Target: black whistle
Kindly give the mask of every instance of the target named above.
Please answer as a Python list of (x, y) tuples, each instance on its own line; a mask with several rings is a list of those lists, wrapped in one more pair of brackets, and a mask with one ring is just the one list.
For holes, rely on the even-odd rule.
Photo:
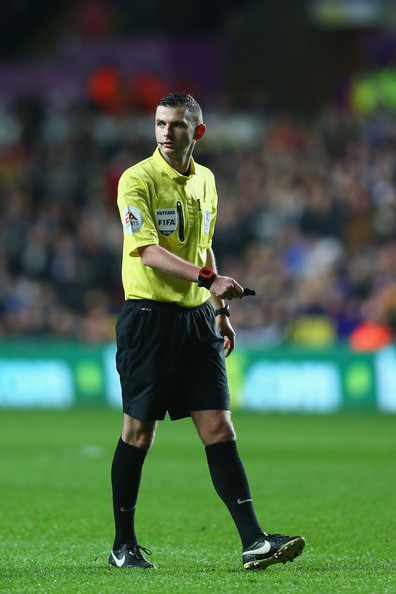
[(256, 294), (255, 290), (252, 290), (248, 288), (244, 288), (244, 293), (243, 291), (244, 296), (254, 296)]

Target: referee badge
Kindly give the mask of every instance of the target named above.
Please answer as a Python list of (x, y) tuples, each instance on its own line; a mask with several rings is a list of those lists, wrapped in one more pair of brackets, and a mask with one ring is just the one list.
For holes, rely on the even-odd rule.
[(131, 205), (127, 205), (124, 209), (123, 214), (123, 221), (122, 219), (124, 229), (127, 234), (132, 234), (138, 232), (142, 228), (143, 222), (143, 215), (139, 209)]
[(156, 209), (155, 212), (156, 225), (159, 232), (165, 236), (169, 236), (173, 234), (177, 227), (177, 213), (176, 208), (167, 208), (165, 209)]

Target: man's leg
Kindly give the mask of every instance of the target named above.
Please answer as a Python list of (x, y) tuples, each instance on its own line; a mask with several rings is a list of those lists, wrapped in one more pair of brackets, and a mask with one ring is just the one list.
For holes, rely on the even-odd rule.
[(227, 507), (233, 519), (239, 533), (244, 548), (249, 545), (263, 535), (263, 531), (258, 523), (254, 509), (247, 477), (241, 460), (238, 453), (235, 438), (235, 433), (231, 419), (231, 411), (213, 410), (206, 410), (202, 411), (192, 411), (191, 415), (200, 436), (205, 446), (208, 464), (213, 484), (218, 494)]
[(111, 469), (111, 477), (113, 496), (113, 506), (115, 526), (115, 538), (112, 552), (109, 560), (112, 565), (126, 567), (148, 567), (153, 566), (141, 555), (134, 528), (134, 520), (142, 469), (147, 452), (154, 440), (156, 425), (156, 421), (140, 421), (124, 413), (124, 422), (121, 437), (116, 448)]
[(236, 447), (235, 434), (229, 411), (213, 410), (192, 411), (191, 415), (201, 438), (205, 446), (210, 472), (215, 489), (226, 505), (233, 519), (241, 538), (243, 551), (242, 560), (245, 569), (263, 569), (275, 563), (291, 561), (301, 553), (305, 545), (305, 538), (298, 536), (293, 537), (277, 534), (266, 534), (261, 528), (256, 517), (247, 477)]

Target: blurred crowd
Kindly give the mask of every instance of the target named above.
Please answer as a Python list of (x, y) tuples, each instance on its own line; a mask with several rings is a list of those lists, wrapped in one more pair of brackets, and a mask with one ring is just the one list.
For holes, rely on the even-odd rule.
[[(197, 145), (195, 158), (215, 172), (219, 197), (219, 209), (214, 246), (220, 272), (234, 277), (243, 285), (255, 290), (257, 296), (231, 303), (232, 321), (241, 342), (261, 347), (288, 343), (323, 347), (339, 341), (353, 341), (363, 329), (370, 329), (386, 342), (392, 339), (396, 322), (396, 115), (381, 108), (364, 117), (329, 108), (311, 116), (299, 117), (284, 113), (231, 113), (221, 109), (205, 112), (208, 130), (204, 140)], [(123, 301), (121, 278), (122, 229), (116, 203), (117, 182), (123, 170), (154, 152), (153, 116), (140, 113), (108, 113), (89, 100), (45, 102), (31, 96), (0, 106), (0, 337), (53, 337), (83, 341), (113, 341), (114, 323)]]

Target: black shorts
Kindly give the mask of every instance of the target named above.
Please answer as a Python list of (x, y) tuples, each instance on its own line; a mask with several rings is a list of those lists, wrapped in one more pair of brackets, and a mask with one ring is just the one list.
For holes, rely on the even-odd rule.
[(116, 360), (117, 370), (120, 376), (124, 412), (140, 420), (163, 419), (168, 411), (172, 420), (189, 416), (192, 410), (230, 410), (230, 399), (225, 364), (223, 339), (215, 328), (215, 318), (213, 309), (209, 302), (194, 308), (185, 308), (172, 303), (165, 303), (147, 300), (130, 300), (125, 302), (116, 325), (117, 349)]

